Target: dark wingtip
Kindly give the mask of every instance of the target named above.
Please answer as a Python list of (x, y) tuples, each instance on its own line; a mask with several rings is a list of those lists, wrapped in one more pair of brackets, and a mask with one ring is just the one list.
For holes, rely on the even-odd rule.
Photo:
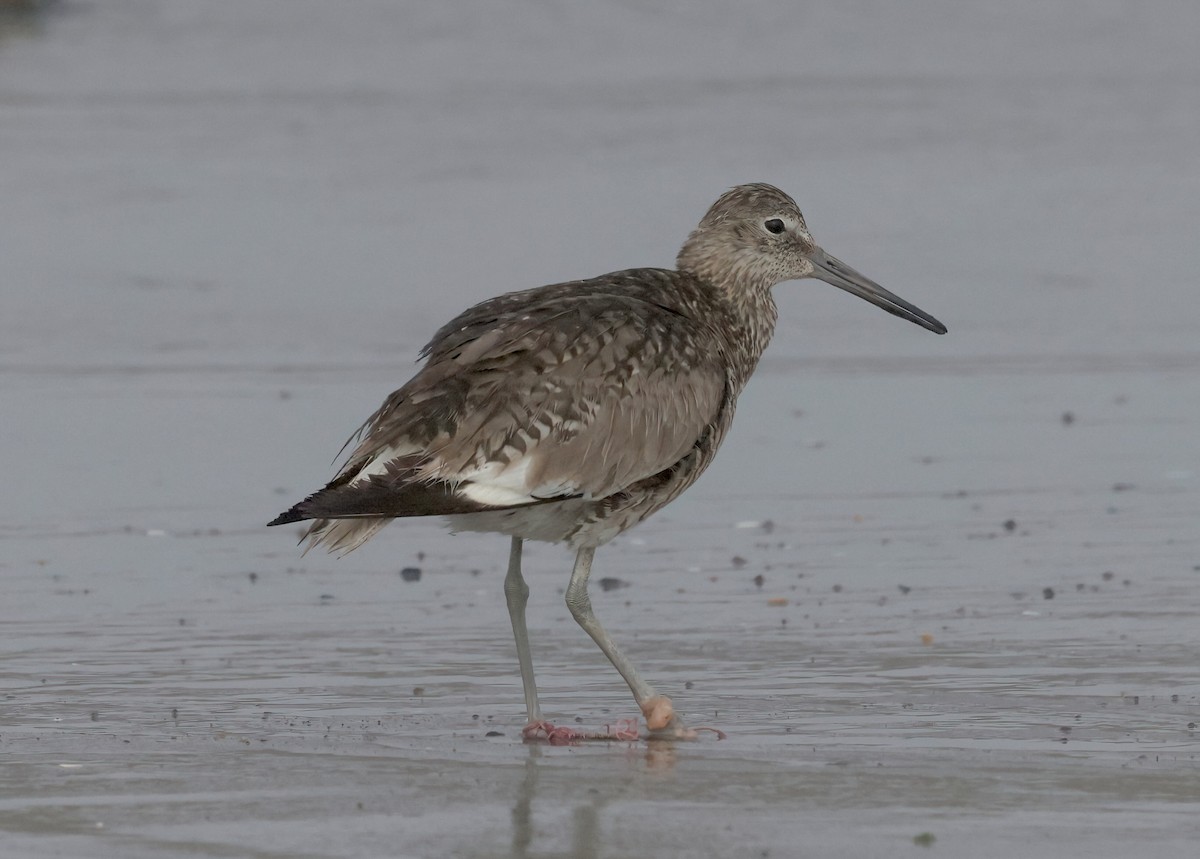
[(267, 524), (268, 527), (288, 524), (305, 520), (307, 517), (297, 512), (296, 507), (282, 513), (273, 520)]

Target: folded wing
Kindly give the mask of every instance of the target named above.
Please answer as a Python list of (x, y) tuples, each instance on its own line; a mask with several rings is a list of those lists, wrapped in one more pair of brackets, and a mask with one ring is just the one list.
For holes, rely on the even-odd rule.
[(334, 480), (271, 524), (308, 519), (445, 515), (541, 504), (573, 497), (600, 499), (673, 466), (695, 446), (726, 405), (727, 383), (718, 335), (704, 322), (655, 303), (644, 289), (599, 291), (592, 281), (503, 296), (472, 308), (446, 325), (426, 348), (427, 364), (409, 383), (391, 395), (360, 431), (361, 439)]

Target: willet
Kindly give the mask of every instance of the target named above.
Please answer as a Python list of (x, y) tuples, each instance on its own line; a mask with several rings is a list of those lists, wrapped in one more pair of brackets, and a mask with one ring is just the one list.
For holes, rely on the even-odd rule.
[(524, 735), (562, 742), (581, 735), (542, 720), (524, 615), (529, 591), (520, 569), (523, 540), (565, 542), (577, 553), (565, 597), (570, 612), (625, 679), (653, 734), (684, 737), (689, 733), (665, 696), (658, 695), (616, 646), (593, 613), (587, 587), (595, 549), (668, 504), (696, 481), (715, 455), (732, 422), (735, 404), (771, 337), (778, 314), (770, 290), (782, 281), (819, 278), (940, 335), (946, 326), (822, 250), (813, 240), (799, 208), (787, 194), (765, 183), (731, 188), (714, 203), (679, 251), (676, 270), (640, 268), (503, 295), (476, 305), (442, 327), (420, 353), (427, 361), (414, 378), (390, 396), (347, 443), (358, 442), (334, 480), (272, 521), (271, 526), (314, 519), (305, 534), (309, 544), (343, 552), (357, 548), (393, 518), (444, 515), (452, 529), (503, 533), (512, 537), (504, 590), (513, 629), (529, 722)]

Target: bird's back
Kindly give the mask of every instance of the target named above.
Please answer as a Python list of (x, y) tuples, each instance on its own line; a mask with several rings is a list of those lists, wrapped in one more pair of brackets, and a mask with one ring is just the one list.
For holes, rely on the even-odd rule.
[(475, 305), (442, 327), (422, 352), (427, 362), (415, 377), (389, 397), (360, 430), (360, 440), (334, 481), (280, 517), (282, 521), (316, 518), (309, 535), (333, 549), (351, 549), (379, 528), (381, 516), (449, 515), (458, 529), (498, 531), (531, 538), (597, 545), (646, 517), (690, 486), (707, 465), (729, 425), (735, 398), (752, 367), (743, 367), (730, 306), (714, 288), (685, 273), (660, 269), (636, 269), (504, 295)]

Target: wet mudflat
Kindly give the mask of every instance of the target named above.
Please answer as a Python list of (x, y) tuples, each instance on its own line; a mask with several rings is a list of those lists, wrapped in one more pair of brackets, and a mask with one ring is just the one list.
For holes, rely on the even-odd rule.
[[(1197, 546), (1189, 525), (1196, 499), (1183, 480), (1119, 487), (1129, 464), (1090, 484), (997, 480), (991, 488), (939, 490), (941, 462), (924, 462), (902, 432), (873, 447), (895, 470), (866, 489), (757, 492), (732, 469), (718, 485), (606, 551), (596, 575), (620, 580), (596, 591), (597, 609), (693, 723), (720, 726), (730, 737), (674, 746), (639, 743), (552, 748), (521, 745), (522, 706), (500, 591), (505, 547), (503, 538), (447, 536), (420, 522), (341, 562), (295, 555), (290, 542), (215, 513), (129, 508), (99, 514), (91, 525), (7, 533), (5, 643), (0, 822), (13, 855), (405, 855), (892, 855), (926, 832), (958, 855), (1059, 855), (1064, 840), (1098, 854), (1185, 855), (1196, 832), (1200, 691), (1196, 678)], [(633, 714), (624, 686), (570, 619), (560, 599), (570, 556), (553, 546), (530, 551), (531, 624), (545, 705), (553, 718), (596, 725)], [(1015, 427), (1066, 457), (1080, 438), (1103, 448), (1131, 432), (1127, 420), (1064, 428), (1057, 415), (1020, 416), (1020, 403), (1002, 402)], [(782, 452), (808, 419), (785, 415), (789, 376), (769, 370), (757, 390), (763, 426), (742, 444)], [(887, 385), (853, 375), (808, 378), (815, 401), (848, 389), (855, 418), (870, 421), (872, 392), (886, 398)], [(987, 374), (940, 378), (900, 373), (891, 380), (926, 386), (951, 402)], [(1167, 410), (1132, 422), (1168, 428), (1162, 447), (1171, 450), (1194, 415)], [(845, 442), (810, 442), (795, 453), (803, 461), (853, 460)], [(338, 380), (292, 385), (296, 399), (319, 407)], [(228, 408), (224, 383), (187, 396), (203, 410)], [(152, 399), (160, 381), (125, 383), (129, 406)], [(266, 438), (242, 458), (271, 459)], [(278, 404), (263, 374), (258, 400)], [(404, 581), (403, 567), (421, 569), (419, 581)]]
[[(0, 142), (4, 247), (0, 555), (0, 856), (681, 856), (1186, 856), (1200, 837), (1200, 363), (1193, 287), (1198, 61), (1171, 39), (1196, 18), (1146, 22), (1072, 4), (993, 19), (954, 5), (868, 22), (827, 12), (787, 26), (699, 19), (683, 26), (625, 8), (460, 23), (265, 3), (219, 12), (170, 2), (71, 6), (0, 34)], [(781, 325), (716, 465), (686, 497), (597, 555), (593, 601), (612, 633), (689, 720), (730, 734), (689, 744), (522, 745), (523, 705), (501, 588), (507, 541), (405, 522), (343, 560), (297, 553), (290, 534), (261, 524), (322, 479), (341, 440), (407, 375), (422, 340), (453, 311), (495, 292), (637, 264), (664, 264), (703, 209), (724, 186), (758, 178), (793, 192), (828, 249), (946, 321), (952, 332), (939, 339), (814, 283), (780, 287)], [(544, 705), (552, 719), (595, 727), (633, 714), (629, 693), (561, 604), (571, 557), (559, 547), (529, 546), (530, 626)], [(693, 60), (719, 29), (733, 44), (804, 47), (778, 74)], [(584, 29), (609, 47), (563, 47), (561, 39)]]

